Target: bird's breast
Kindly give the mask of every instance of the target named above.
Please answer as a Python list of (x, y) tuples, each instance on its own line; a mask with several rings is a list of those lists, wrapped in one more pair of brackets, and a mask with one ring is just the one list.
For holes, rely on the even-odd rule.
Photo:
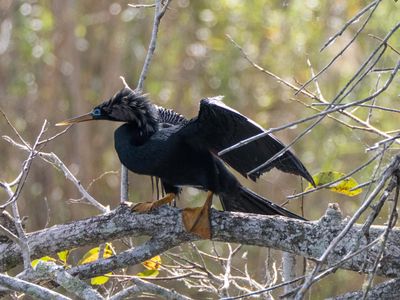
[(173, 160), (174, 153), (177, 153), (173, 148), (176, 143), (171, 142), (171, 130), (162, 130), (155, 133), (152, 136), (143, 138), (139, 144), (136, 137), (138, 132), (128, 124), (124, 124), (116, 130), (114, 135), (115, 143), (115, 148), (121, 162), (123, 164), (130, 170), (136, 173), (155, 176), (162, 171), (163, 168), (167, 168), (170, 161)]

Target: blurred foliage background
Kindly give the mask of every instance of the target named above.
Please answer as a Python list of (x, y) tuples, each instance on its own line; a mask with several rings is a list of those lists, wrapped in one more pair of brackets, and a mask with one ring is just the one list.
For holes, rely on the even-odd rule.
[[(313, 114), (313, 111), (292, 100), (294, 93), (286, 87), (252, 67), (226, 37), (227, 33), (240, 44), (253, 60), (268, 70), (291, 82), (305, 82), (311, 74), (307, 59), (311, 61), (314, 69), (319, 70), (349, 41), (358, 28), (359, 23), (354, 24), (331, 46), (323, 52), (318, 51), (328, 38), (340, 29), (346, 21), (369, 2), (365, 1), (326, 1), (310, 0), (304, 1), (174, 0), (162, 21), (156, 51), (145, 85), (145, 90), (156, 104), (174, 109), (188, 117), (196, 115), (200, 98), (209, 96), (224, 94), (226, 103), (267, 128), (279, 126)], [(121, 74), (134, 88), (141, 70), (151, 33), (154, 9), (138, 9), (127, 7), (133, 1), (22, 1), (0, 0), (0, 107), (19, 131), (29, 142), (33, 142), (45, 118), (53, 125), (58, 121), (87, 112), (95, 105), (111, 96), (122, 87)], [(113, 130), (120, 124), (108, 122), (91, 122), (72, 127), (67, 133), (48, 144), (44, 151), (55, 152), (86, 187), (97, 178), (88, 191), (101, 203), (115, 207), (119, 201), (119, 162), (113, 147)], [(70, 203), (70, 199), (81, 198), (76, 189), (54, 168), (36, 158), (20, 201), (23, 214), (29, 216), (27, 231), (41, 230), (45, 225), (52, 225), (90, 216), (99, 212), (83, 203)], [(374, 134), (353, 130), (326, 117), (321, 124), (294, 145), (294, 150), (312, 174), (325, 170), (332, 170), (347, 173), (366, 161), (374, 153), (365, 153), (364, 149), (381, 139)], [(368, 24), (366, 29), (351, 47), (318, 81), (325, 99), (330, 100), (349, 79), (378, 42), (367, 33), (383, 38), (399, 19), (398, 4), (393, 1), (384, 1)], [(300, 178), (273, 171), (256, 182), (243, 181), (255, 191), (278, 203), (283, 203), (288, 195), (302, 190)], [(364, 195), (351, 198), (323, 191), (304, 197), (305, 217), (317, 220), (324, 212), (329, 202), (338, 202), (345, 215), (351, 214), (358, 206)], [(27, 154), (12, 147), (2, 139), (0, 143), (1, 180), (10, 181), (16, 177)], [(361, 276), (341, 271), (313, 288), (314, 295), (329, 296), (352, 289)], [(130, 174), (130, 201), (147, 201), (154, 198), (149, 178)], [(349, 96), (353, 101), (367, 95), (388, 77), (386, 73), (373, 73)], [(371, 124), (385, 131), (398, 129), (398, 114), (378, 111), (372, 115)], [(178, 205), (201, 205), (205, 195), (193, 189), (186, 189)], [(398, 108), (398, 81), (379, 100), (379, 105)], [(249, 265), (255, 267), (253, 274), (262, 277), (263, 270), (257, 270), (257, 261), (264, 260), (265, 249), (250, 248)], [(282, 141), (289, 142), (309, 124), (303, 124), (275, 133)], [(373, 165), (354, 176), (360, 182), (368, 181), (374, 169)], [(394, 55), (385, 54), (381, 61), (381, 67), (392, 67), (397, 59)], [(5, 120), (0, 118), (1, 135), (15, 136)], [(299, 212), (300, 199), (288, 204), (289, 209)], [(47, 136), (58, 132), (58, 128), (50, 125)], [(398, 49), (400, 39), (398, 34), (391, 41)], [(364, 119), (367, 111), (359, 109), (356, 114)], [(2, 202), (7, 198), (6, 193), (0, 191)], [(296, 96), (310, 104), (311, 100)], [(308, 87), (314, 92), (314, 84)]]

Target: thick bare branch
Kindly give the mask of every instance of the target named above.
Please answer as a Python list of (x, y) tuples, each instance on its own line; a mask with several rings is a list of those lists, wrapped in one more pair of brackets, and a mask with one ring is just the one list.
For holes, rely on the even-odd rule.
[(64, 296), (58, 293), (45, 288), (41, 286), (12, 277), (8, 276), (9, 275), (0, 274), (0, 286), (16, 291), (21, 292), (34, 297), (38, 299), (50, 299), (65, 300), (69, 300), (70, 298)]
[(62, 266), (59, 266), (52, 262), (39, 261), (35, 269), (35, 273), (36, 273), (42, 278), (49, 278), (53, 280), (65, 288), (66, 290), (82, 299), (104, 299), (97, 291), (92, 288), (87, 284), (78, 278), (72, 276), (67, 272), (66, 272)]
[[(102, 274), (121, 267), (141, 262), (185, 242), (199, 240), (196, 236), (187, 233), (182, 225), (181, 210), (165, 206), (148, 214), (140, 214), (132, 213), (126, 206), (122, 206), (104, 215), (94, 217), (68, 224), (59, 225), (40, 231), (29, 234), (28, 238), (32, 256), (39, 257), (52, 254), (65, 249), (117, 239), (126, 236), (151, 236), (155, 237), (143, 245), (110, 258), (101, 260), (71, 269), (71, 273), (89, 277)], [(341, 214), (331, 206), (325, 216), (318, 221), (306, 222), (279, 217), (212, 211), (212, 220), (213, 240), (218, 241), (239, 243), (273, 248), (313, 259), (319, 258), (332, 241), (343, 229), (346, 225), (346, 220), (342, 220)], [(393, 229), (390, 233), (387, 243), (387, 247), (376, 274), (390, 277), (398, 276), (400, 272), (399, 250), (400, 230)], [(362, 225), (354, 225), (349, 232), (336, 246), (327, 258), (326, 264), (331, 265), (337, 263), (348, 253), (353, 250), (358, 242), (358, 233), (362, 229)], [(19, 245), (11, 244), (0, 244), (0, 271), (3, 272), (22, 262)], [(376, 245), (370, 249), (369, 255), (371, 259), (365, 263), (363, 253), (345, 262), (342, 267), (350, 270), (366, 272), (370, 269), (380, 247)], [(375, 239), (383, 234), (386, 227), (382, 226), (370, 226), (370, 239)], [(361, 239), (359, 247), (364, 247), (368, 242)]]
[[(375, 286), (370, 290), (368, 295), (366, 299), (372, 300), (375, 299), (400, 299), (400, 279), (394, 279), (382, 283)], [(363, 295), (363, 291), (355, 291), (357, 292), (352, 292), (344, 294), (340, 296), (331, 299), (340, 300), (352, 300), (361, 299)]]

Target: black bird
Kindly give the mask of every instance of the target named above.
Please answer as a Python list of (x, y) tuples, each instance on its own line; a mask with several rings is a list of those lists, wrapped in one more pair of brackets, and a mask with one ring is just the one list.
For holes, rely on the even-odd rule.
[[(267, 161), (285, 147), (278, 139), (271, 134), (220, 156), (218, 152), (240, 141), (265, 131), (259, 125), (223, 103), (222, 97), (206, 98), (201, 100), (198, 116), (189, 120), (174, 111), (152, 104), (145, 95), (125, 87), (108, 100), (94, 108), (90, 113), (55, 124), (60, 126), (90, 120), (108, 120), (126, 123), (116, 129), (114, 136), (116, 150), (120, 160), (131, 172), (159, 177), (168, 196), (154, 204), (137, 210), (146, 210), (171, 201), (183, 186), (190, 186), (209, 191), (206, 205), (196, 212), (200, 215), (207, 214), (213, 192), (219, 196), (224, 210), (271, 215), (279, 215), (300, 219), (304, 219), (260, 196), (242, 185), (227, 168), (224, 162), (244, 176), (255, 181), (260, 175), (275, 167), (282, 171), (302, 176), (314, 185), (312, 177), (297, 157), (289, 149), (262, 169), (248, 175), (249, 171)], [(186, 219), (192, 220), (192, 224), (186, 227), (196, 232), (194, 227), (199, 226), (197, 218), (189, 214)]]

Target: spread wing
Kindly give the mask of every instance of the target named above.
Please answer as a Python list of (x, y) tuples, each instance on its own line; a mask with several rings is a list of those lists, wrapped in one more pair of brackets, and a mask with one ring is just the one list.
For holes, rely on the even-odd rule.
[[(185, 136), (185, 140), (194, 146), (202, 148), (205, 147), (214, 153), (218, 152), (241, 141), (265, 131), (261, 126), (246, 117), (235, 110), (225, 105), (221, 100), (221, 97), (201, 99), (198, 117), (191, 120), (182, 128), (181, 133)], [(223, 154), (220, 158), (236, 170), (246, 177), (248, 172), (266, 162), (285, 147), (277, 138), (270, 134), (234, 150)], [(285, 153), (258, 171), (248, 175), (252, 180), (256, 180), (260, 175), (275, 167), (282, 171), (301, 176), (313, 184), (312, 177), (297, 157), (288, 149)]]

